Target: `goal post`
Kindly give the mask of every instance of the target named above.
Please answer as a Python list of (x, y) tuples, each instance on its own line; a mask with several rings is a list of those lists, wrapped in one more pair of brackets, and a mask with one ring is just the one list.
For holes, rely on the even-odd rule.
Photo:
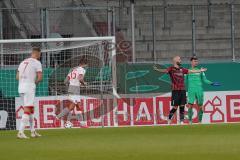
[(56, 107), (63, 108), (67, 105), (67, 89), (64, 84), (64, 80), (71, 69), (79, 65), (79, 60), (83, 57), (87, 59), (88, 65), (86, 72), (85, 79), (88, 84), (87, 87), (81, 87), (81, 91), (79, 97), (82, 103), (77, 109), (73, 110), (71, 114), (75, 127), (79, 127), (80, 123), (77, 114), (82, 114), (82, 121), (85, 121), (88, 126), (96, 126), (97, 127), (114, 125), (114, 122), (108, 122), (109, 116), (113, 116), (114, 105), (109, 105), (110, 101), (114, 101), (114, 98), (108, 98), (113, 97), (117, 89), (116, 64), (116, 60), (115, 37), (110, 36), (108, 37), (86, 37), (64, 38), (23, 39), (18, 39), (0, 40), (1, 59), (0, 79), (1, 77), (0, 88), (1, 92), (0, 103), (0, 114), (1, 118), (0, 123), (0, 130), (18, 129), (19, 121), (23, 112), (22, 103), (17, 92), (18, 81), (15, 78), (16, 74), (16, 70), (21, 61), (30, 56), (32, 47), (40, 47), (42, 53), (41, 60), (43, 68), (43, 81), (37, 86), (35, 102), (35, 128), (59, 128), (63, 127), (64, 120), (57, 125), (53, 123), (53, 114), (56, 110)]

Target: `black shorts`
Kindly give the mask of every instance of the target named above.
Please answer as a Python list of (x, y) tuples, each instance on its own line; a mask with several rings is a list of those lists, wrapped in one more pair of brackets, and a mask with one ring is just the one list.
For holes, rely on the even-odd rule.
[(173, 90), (172, 93), (171, 104), (172, 106), (176, 106), (185, 105), (187, 101), (186, 98), (187, 100), (186, 95), (186, 91), (184, 90)]

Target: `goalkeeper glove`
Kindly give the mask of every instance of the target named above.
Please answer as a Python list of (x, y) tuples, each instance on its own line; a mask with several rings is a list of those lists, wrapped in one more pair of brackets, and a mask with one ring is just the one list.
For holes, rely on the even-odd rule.
[(214, 82), (210, 85), (215, 86), (221, 86), (221, 83), (219, 82)]

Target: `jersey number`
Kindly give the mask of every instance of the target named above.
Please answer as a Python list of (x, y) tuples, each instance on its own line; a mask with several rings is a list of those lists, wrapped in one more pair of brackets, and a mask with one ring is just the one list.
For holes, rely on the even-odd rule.
[(29, 63), (30, 62), (24, 62), (25, 67), (24, 68), (23, 73), (24, 73)]
[(70, 79), (76, 79), (77, 75), (75, 71), (72, 71), (70, 75)]

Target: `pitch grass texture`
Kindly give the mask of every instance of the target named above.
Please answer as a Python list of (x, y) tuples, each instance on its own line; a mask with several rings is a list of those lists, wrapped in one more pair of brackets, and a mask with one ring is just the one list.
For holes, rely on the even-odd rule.
[[(108, 128), (86, 129), (73, 129), (51, 130), (42, 130), (38, 131), (44, 136), (39, 138), (24, 140), (17, 139), (16, 136), (17, 131), (0, 131), (0, 159), (3, 160), (82, 160), (115, 160), (119, 159), (124, 160), (157, 160), (161, 159), (170, 160), (236, 160), (240, 159), (240, 124), (221, 124), (217, 125), (203, 125), (181, 126), (167, 126), (120, 128)], [(25, 132), (29, 135), (29, 131)]]

